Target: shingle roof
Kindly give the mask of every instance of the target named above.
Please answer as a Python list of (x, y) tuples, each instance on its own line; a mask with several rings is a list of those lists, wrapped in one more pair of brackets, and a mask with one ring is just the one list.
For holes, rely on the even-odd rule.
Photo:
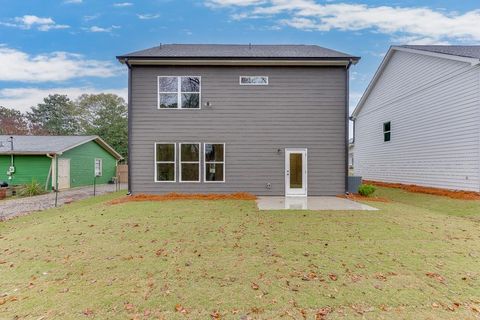
[(445, 54), (463, 57), (474, 58), (480, 59), (480, 45), (472, 45), (468, 46), (456, 45), (404, 45), (400, 47), (406, 48), (426, 51)]
[(127, 58), (163, 58), (168, 59), (177, 58), (211, 58), (224, 59), (228, 58), (249, 59), (311, 59), (358, 60), (361, 58), (315, 45), (256, 45), (224, 44), (163, 44), (159, 46), (116, 57), (121, 60)]
[(49, 153), (51, 154), (60, 153), (82, 144), (93, 140), (97, 141), (100, 145), (118, 159), (123, 158), (117, 152), (97, 136), (27, 136), (13, 135), (14, 145), (13, 153), (11, 150), (11, 146), (10, 142), (6, 142), (11, 138), (7, 135), (0, 135), (0, 154), (45, 154)]

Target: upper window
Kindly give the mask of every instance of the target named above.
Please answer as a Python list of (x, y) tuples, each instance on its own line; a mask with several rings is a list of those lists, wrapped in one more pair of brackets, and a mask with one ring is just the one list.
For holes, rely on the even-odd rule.
[(387, 142), (391, 140), (391, 122), (386, 122), (384, 123), (383, 124), (383, 128), (384, 142)]
[(204, 182), (225, 182), (225, 144), (216, 144), (204, 143), (204, 160), (205, 166), (204, 175), (205, 173)]
[(176, 182), (176, 144), (172, 143), (165, 144), (161, 143), (155, 143), (155, 182)]
[(95, 159), (94, 172), (95, 170), (95, 176), (98, 177), (102, 176), (103, 168), (103, 163), (102, 159)]
[(168, 109), (200, 109), (200, 103), (201, 81), (200, 77), (180, 76), (158, 76), (158, 108), (161, 109), (167, 108)]
[(180, 143), (180, 182), (200, 182), (200, 143)]
[(266, 76), (240, 76), (240, 85), (268, 85), (268, 77)]

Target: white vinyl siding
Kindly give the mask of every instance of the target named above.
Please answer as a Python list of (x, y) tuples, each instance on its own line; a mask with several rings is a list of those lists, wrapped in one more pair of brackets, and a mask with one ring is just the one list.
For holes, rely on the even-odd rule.
[[(397, 51), (393, 55), (365, 103), (356, 120), (355, 129), (355, 153), (354, 162), (355, 174), (361, 176), (365, 179), (418, 185), (442, 188), (480, 191), (480, 68), (466, 63), (418, 54)], [(393, 134), (390, 142), (385, 143), (381, 124), (391, 121)]]

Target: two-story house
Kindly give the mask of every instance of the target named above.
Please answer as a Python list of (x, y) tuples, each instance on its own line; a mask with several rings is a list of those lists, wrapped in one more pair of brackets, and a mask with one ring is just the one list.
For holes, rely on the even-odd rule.
[(164, 193), (168, 192), (203, 193), (225, 193), (245, 191), (260, 195), (337, 195), (345, 192), (347, 176), (349, 67), (359, 61), (358, 57), (313, 45), (200, 45), (172, 44), (164, 45), (116, 57), (129, 69), (129, 190), (133, 193)]
[(427, 187), (472, 191), (480, 192), (480, 46), (404, 45), (391, 47), (352, 115), (354, 123), (354, 172), (365, 179), (391, 183), (411, 184)]

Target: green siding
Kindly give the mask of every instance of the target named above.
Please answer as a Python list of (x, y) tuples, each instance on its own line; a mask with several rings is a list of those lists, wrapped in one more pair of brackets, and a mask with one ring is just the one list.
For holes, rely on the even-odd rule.
[(116, 159), (109, 153), (94, 141), (91, 141), (68, 151), (63, 154), (60, 158), (65, 158), (70, 159), (70, 179), (71, 187), (76, 187), (88, 185), (92, 185), (94, 178), (94, 163), (96, 158), (102, 159), (103, 163), (103, 171), (102, 176), (97, 178), (97, 184), (106, 184), (116, 173)]
[[(11, 156), (7, 155), (0, 155), (0, 180), (6, 181), (11, 185), (17, 185), (29, 183), (34, 179), (44, 187), (47, 179), (52, 161), (49, 157), (38, 155), (14, 155), (14, 163), (16, 171), (11, 181), (8, 180), (7, 171), (10, 166)], [(51, 189), (51, 179), (49, 179), (48, 188)]]

